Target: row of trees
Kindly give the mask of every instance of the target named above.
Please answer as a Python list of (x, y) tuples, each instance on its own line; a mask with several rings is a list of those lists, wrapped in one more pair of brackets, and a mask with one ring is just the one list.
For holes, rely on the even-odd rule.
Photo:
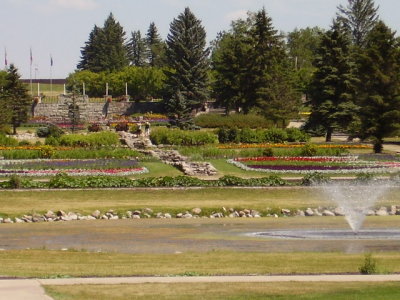
[[(163, 97), (171, 117), (175, 119), (179, 126), (190, 120), (190, 112), (200, 109), (206, 100), (212, 96), (220, 106), (225, 107), (227, 112), (234, 110), (245, 113), (254, 111), (273, 121), (277, 126), (284, 126), (288, 119), (296, 115), (301, 105), (301, 96), (305, 95), (311, 110), (311, 116), (307, 125), (310, 130), (325, 130), (328, 142), (334, 130), (346, 131), (363, 139), (373, 137), (376, 141), (376, 152), (381, 148), (383, 137), (397, 129), (399, 123), (399, 41), (392, 30), (379, 19), (378, 10), (373, 0), (348, 0), (348, 6), (339, 6), (337, 15), (330, 29), (326, 31), (316, 27), (295, 30), (286, 35), (278, 33), (264, 8), (255, 13), (249, 13), (247, 19), (232, 22), (230, 29), (220, 33), (209, 49), (206, 45), (206, 33), (201, 23), (188, 8), (171, 22), (169, 35), (164, 43), (161, 39), (153, 22), (144, 38), (136, 31), (132, 33), (132, 38), (127, 42), (122, 28), (111, 14), (102, 28), (95, 26), (82, 52), (82, 59), (77, 68), (112, 78), (115, 72), (125, 73), (129, 64), (137, 68), (162, 70), (163, 77), (156, 72), (150, 73), (162, 81), (155, 80), (158, 84), (140, 95), (148, 96), (152, 94)], [(138, 93), (137, 84), (133, 82), (130, 92)], [(75, 76), (75, 80), (84, 80), (83, 76)], [(125, 79), (128, 77), (119, 75), (113, 78)]]
[(142, 37), (141, 31), (135, 31), (131, 32), (131, 37), (127, 42), (126, 34), (122, 26), (115, 19), (112, 12), (106, 20), (102, 28), (95, 25), (89, 36), (89, 40), (85, 44), (81, 51), (81, 59), (77, 66), (77, 70), (86, 70), (94, 72), (111, 72), (120, 70), (130, 65), (142, 67), (144, 66), (159, 67), (165, 66), (165, 44), (162, 40), (158, 32), (156, 25), (152, 22), (145, 37)]
[(400, 129), (400, 41), (395, 34), (378, 16), (378, 9), (372, 0), (350, 0), (347, 7), (340, 6), (337, 16), (329, 30), (322, 34), (314, 64), (316, 69), (309, 87), (311, 102), (311, 115), (306, 127), (315, 129), (321, 126), (326, 133), (326, 140), (330, 141), (334, 129), (349, 132), (353, 137), (370, 138), (374, 140), (374, 150), (381, 153), (383, 138), (395, 132)]

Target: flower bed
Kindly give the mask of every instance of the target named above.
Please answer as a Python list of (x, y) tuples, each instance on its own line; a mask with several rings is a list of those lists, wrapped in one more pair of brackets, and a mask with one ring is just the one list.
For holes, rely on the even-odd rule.
[(396, 162), (373, 162), (358, 160), (357, 157), (347, 156), (349, 157), (263, 157), (245, 158), (229, 159), (228, 162), (246, 171), (253, 171), (277, 173), (298, 173), (303, 174), (315, 172), (330, 173), (341, 173), (341, 174), (362, 172), (365, 173), (389, 173), (398, 172), (400, 169), (400, 163)]
[(0, 164), (0, 175), (8, 176), (12, 175), (31, 176), (52, 176), (61, 173), (66, 173), (70, 175), (80, 176), (97, 175), (102, 175), (125, 176), (145, 173), (149, 172), (146, 168), (138, 166), (138, 162), (136, 160), (126, 159), (113, 159), (65, 160), (54, 160), (36, 159), (34, 160), (3, 160)]

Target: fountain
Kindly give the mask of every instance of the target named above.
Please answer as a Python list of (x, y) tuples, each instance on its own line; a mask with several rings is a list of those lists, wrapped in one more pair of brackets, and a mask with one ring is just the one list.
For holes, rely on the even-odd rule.
[(357, 184), (344, 182), (340, 183), (328, 183), (321, 186), (323, 191), (327, 198), (338, 205), (343, 212), (348, 223), (354, 233), (358, 233), (363, 224), (363, 223), (368, 212), (381, 197), (382, 197), (389, 187), (388, 183), (380, 181), (369, 181), (364, 184)]
[(375, 239), (396, 240), (400, 239), (400, 231), (393, 229), (375, 229), (361, 230), (364, 221), (370, 210), (381, 197), (383, 197), (387, 190), (393, 186), (393, 182), (380, 180), (370, 180), (363, 182), (332, 182), (315, 185), (322, 193), (326, 199), (336, 204), (340, 212), (344, 215), (351, 229), (352, 230), (322, 229), (277, 230), (273, 230), (264, 232), (253, 233), (252, 235), (269, 238), (298, 239), (316, 239), (320, 240), (351, 239), (357, 239), (361, 240), (370, 239)]

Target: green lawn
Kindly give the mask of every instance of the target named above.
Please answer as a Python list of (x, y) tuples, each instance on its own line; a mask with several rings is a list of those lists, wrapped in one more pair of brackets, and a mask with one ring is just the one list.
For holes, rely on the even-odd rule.
[[(127, 190), (73, 190), (19, 191), (3, 190), (0, 202), (0, 215), (19, 216), (32, 211), (43, 212), (50, 210), (62, 210), (89, 213), (96, 209), (104, 210), (112, 209), (123, 212), (128, 209), (149, 207), (154, 209), (168, 211), (191, 209), (198, 206), (204, 209), (220, 209), (224, 207), (244, 208), (257, 209), (263, 211), (268, 207), (274, 209), (284, 208), (293, 209), (324, 206), (337, 206), (325, 200), (318, 188), (306, 187), (274, 187), (265, 189), (233, 188), (209, 188), (187, 189), (148, 189), (142, 188)], [(376, 204), (377, 206), (386, 205), (399, 205), (399, 188), (393, 188), (386, 195), (384, 200)]]
[[(186, 252), (174, 254), (135, 254), (113, 253), (97, 253), (81, 251), (22, 250), (0, 251), (0, 259), (2, 263), (0, 274), (6, 276), (46, 278), (69, 277), (80, 277), (93, 276), (97, 277), (118, 276), (148, 276), (223, 275), (244, 275), (255, 274), (259, 275), (276, 274), (323, 274), (346, 273), (359, 273), (358, 269), (364, 260), (364, 254), (357, 254), (309, 252), (274, 253), (254, 252), (215, 251), (205, 252)], [(374, 254), (379, 270), (386, 272), (400, 272), (400, 253), (385, 252)]]
[(352, 300), (374, 300), (378, 299), (383, 300), (400, 299), (400, 294), (399, 283), (381, 283), (367, 282), (363, 283), (351, 282), (336, 283), (330, 282), (286, 282), (282, 283), (227, 283), (153, 284), (117, 285), (95, 285), (61, 286), (45, 286), (46, 292), (57, 300), (62, 300), (72, 299), (76, 300), (91, 299), (104, 300), (113, 299), (117, 300), (121, 299), (152, 299), (156, 300), (163, 299), (207, 299), (222, 300), (229, 299), (233, 300), (246, 299), (270, 299), (281, 300), (285, 299), (316, 300), (337, 300), (341, 299)]

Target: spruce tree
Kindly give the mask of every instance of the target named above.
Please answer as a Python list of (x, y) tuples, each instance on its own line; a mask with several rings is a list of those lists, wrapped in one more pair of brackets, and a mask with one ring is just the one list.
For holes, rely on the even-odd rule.
[(247, 92), (247, 96), (250, 106), (256, 106), (265, 117), (271, 120), (277, 125), (285, 126), (286, 120), (291, 117), (299, 106), (300, 96), (298, 92), (294, 89), (294, 78), (290, 75), (289, 66), (282, 37), (277, 33), (272, 24), (272, 20), (263, 9), (256, 13), (254, 19), (254, 24), (251, 31), (254, 47), (249, 56), (250, 58), (249, 73), (247, 77), (252, 81), (250, 87)]
[(81, 52), (81, 60), (76, 67), (80, 70), (88, 70), (94, 72), (110, 71), (120, 70), (129, 64), (128, 55), (128, 49), (125, 43), (125, 33), (120, 23), (115, 20), (113, 15), (111, 12), (102, 28), (95, 26), (89, 36), (89, 40), (85, 44)]
[(31, 103), (31, 99), (24, 85), (20, 80), (20, 76), (16, 67), (12, 63), (7, 71), (6, 82), (3, 88), (0, 93), (0, 106), (3, 111), (0, 117), (3, 118), (3, 123), (11, 123), (13, 130), (13, 134), (16, 134), (16, 130), (22, 123), (27, 121), (28, 117), (29, 110)]
[(227, 115), (232, 109), (239, 113), (244, 107), (246, 111), (252, 108), (247, 108), (246, 93), (249, 89), (248, 85), (252, 83), (248, 82), (247, 71), (249, 61), (248, 56), (252, 47), (252, 41), (249, 33), (251, 25), (248, 20), (239, 20), (232, 23), (230, 31), (221, 33), (219, 37), (214, 43), (214, 47), (212, 55), (212, 68), (214, 72), (213, 90), (217, 105), (225, 108)]
[(141, 36), (141, 32), (139, 30), (137, 31), (132, 32), (130, 41), (128, 45), (129, 47), (129, 53), (131, 64), (132, 65), (142, 67), (146, 65), (147, 65), (148, 61), (147, 60), (148, 52), (149, 52), (146, 44), (146, 40)]
[(167, 105), (166, 109), (169, 113), (169, 117), (171, 121), (172, 125), (176, 126), (182, 129), (188, 129), (192, 125), (191, 108), (188, 104), (189, 103), (183, 94), (178, 89), (166, 104)]
[(353, 43), (358, 47), (362, 47), (365, 45), (366, 37), (370, 31), (375, 25), (379, 19), (378, 12), (379, 7), (375, 7), (375, 4), (373, 0), (348, 0), (348, 4), (345, 8), (342, 4), (338, 8), (339, 11), (338, 16), (339, 20), (343, 23), (349, 32), (352, 38)]
[(186, 106), (192, 109), (200, 109), (208, 96), (208, 88), (207, 90), (209, 65), (208, 58), (209, 50), (206, 46), (206, 33), (201, 23), (190, 10), (189, 8), (185, 8), (184, 12), (172, 21), (167, 39), (167, 51), (166, 51), (168, 66), (172, 71), (169, 70), (165, 72), (167, 77), (166, 81), (167, 89), (167, 101), (179, 91), (187, 102)]
[(158, 32), (158, 30), (154, 22), (152, 22), (149, 27), (148, 32), (147, 30), (146, 40), (147, 46), (149, 50), (148, 53), (148, 61), (150, 66), (155, 67), (162, 67), (165, 63), (165, 45), (160, 36)]
[(395, 33), (380, 20), (367, 36), (365, 48), (361, 53), (358, 60), (360, 79), (360, 95), (361, 111), (360, 115), (361, 119), (361, 138), (372, 138), (374, 142), (374, 149), (376, 153), (382, 152), (383, 139), (392, 134), (400, 128), (400, 41), (395, 37)]
[(320, 44), (317, 51), (317, 58), (315, 62), (316, 71), (313, 78), (310, 88), (311, 104), (311, 114), (306, 127), (311, 128), (322, 127), (326, 133), (326, 142), (331, 141), (332, 132), (336, 129), (346, 130), (351, 124), (357, 120), (357, 115), (358, 107), (354, 102), (356, 91), (357, 78), (354, 75), (354, 65), (351, 60), (351, 45), (347, 34), (342, 25), (338, 22), (334, 22), (330, 30), (323, 34)]

